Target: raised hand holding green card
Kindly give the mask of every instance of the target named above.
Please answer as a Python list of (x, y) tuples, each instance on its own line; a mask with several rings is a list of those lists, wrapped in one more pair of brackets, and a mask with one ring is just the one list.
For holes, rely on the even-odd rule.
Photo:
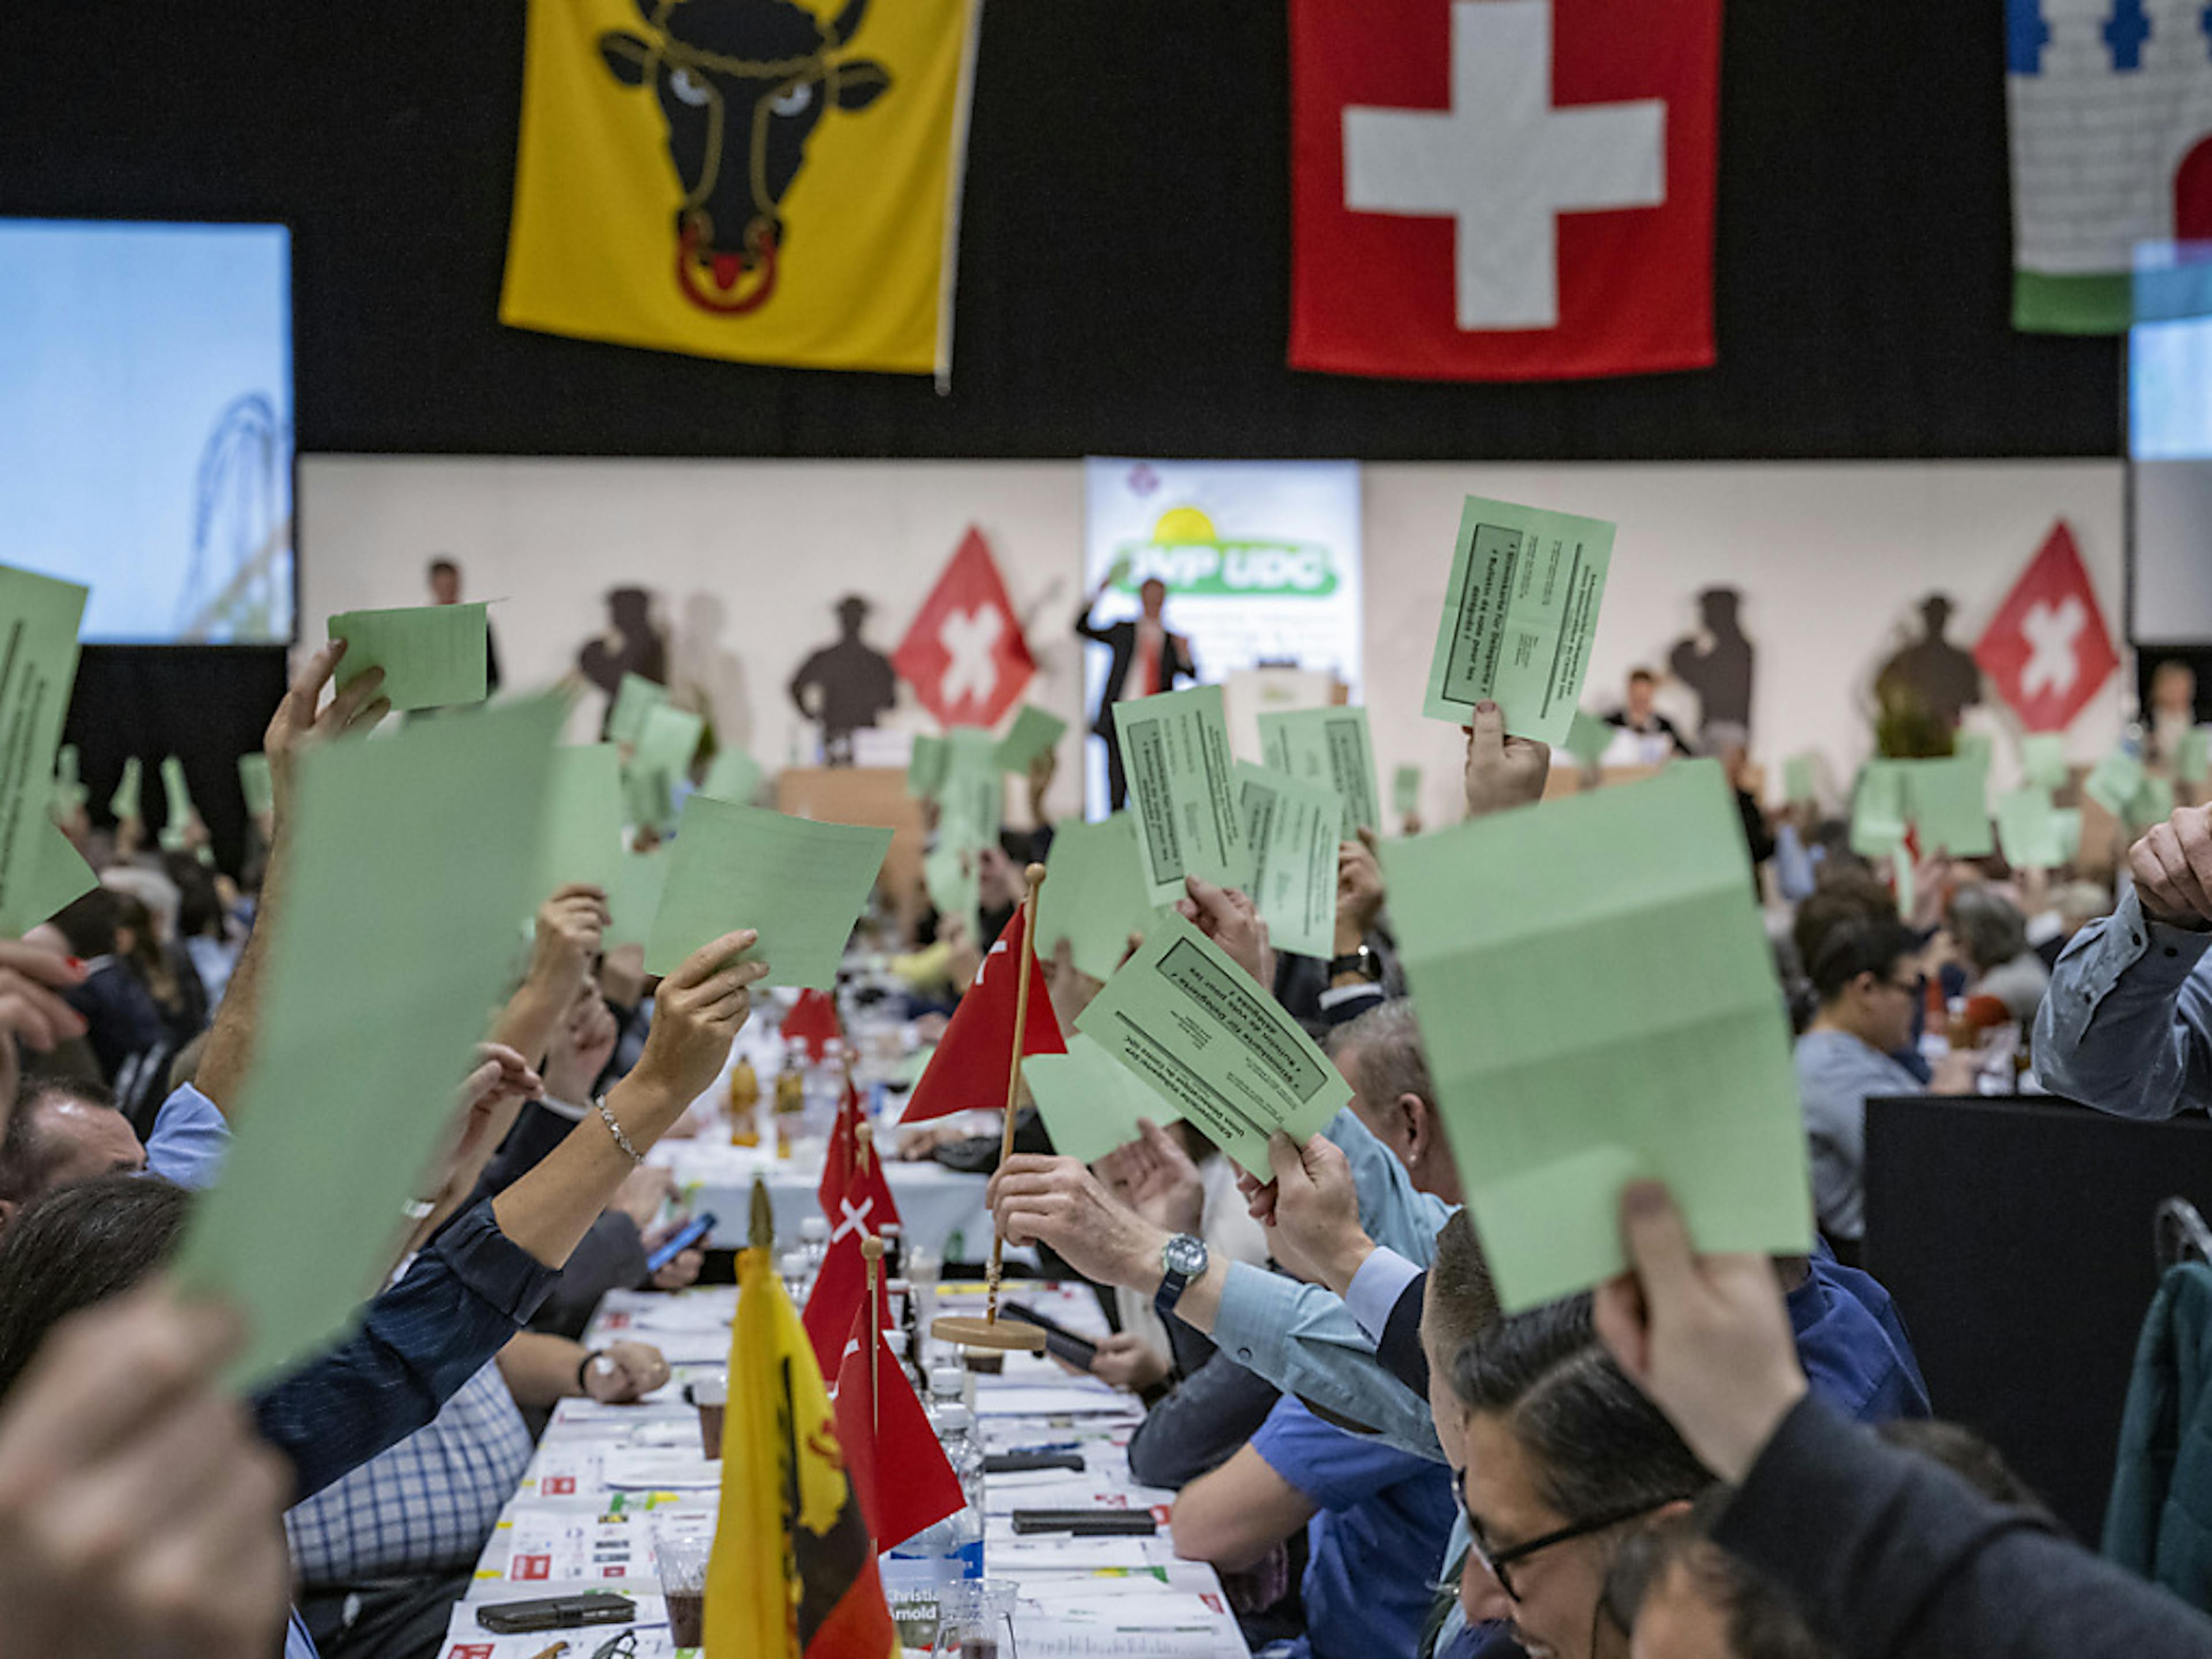
[(645, 966), (649, 974), (666, 975), (702, 945), (738, 927), (755, 929), (760, 937), (744, 957), (771, 963), (770, 985), (827, 990), (834, 988), (842, 957), (889, 848), (892, 830), (810, 821), (694, 793), (682, 807), (659, 913), (648, 939)]
[(1422, 785), (1422, 769), (1417, 765), (1401, 765), (1395, 769), (1393, 777), (1393, 805), (1401, 818), (1418, 814)]
[(2048, 788), (2030, 784), (2000, 796), (1995, 804), (1999, 845), (2007, 861), (2016, 868), (2054, 868), (2066, 862), (2070, 854), (2064, 847), (2060, 823)]
[(1065, 1054), (1027, 1055), (1021, 1060), (1022, 1071), (1056, 1152), (1090, 1164), (1139, 1137), (1139, 1119), (1146, 1118), (1163, 1125), (1177, 1116), (1176, 1110), (1143, 1079), (1116, 1061), (1093, 1039), (1079, 1030), (1068, 1040)]
[(1149, 898), (1155, 904), (1170, 903), (1184, 894), (1184, 877), (1193, 874), (1219, 886), (1243, 888), (1250, 878), (1250, 856), (1245, 844), (1220, 686), (1204, 685), (1112, 705)]
[(1494, 700), (1503, 711), (1506, 733), (1565, 745), (1583, 684), (1609, 565), (1615, 526), (1602, 521), (1469, 496), (1465, 501), (1423, 711), (1430, 717), (1466, 725), (1476, 703)]
[(143, 821), (143, 763), (137, 756), (125, 757), (120, 780), (110, 802), (111, 813), (119, 823), (126, 819)]
[(1987, 757), (1971, 754), (1946, 757), (1925, 758), (1893, 763), (1905, 772), (1909, 811), (1923, 854), (1945, 854), (1953, 858), (1983, 857), (1994, 849), (1986, 793)]
[(1269, 1133), (1280, 1129), (1301, 1144), (1322, 1129), (1352, 1096), (1340, 1073), (1271, 994), (1177, 913), (1163, 912), (1145, 942), (1079, 1016), (1077, 1026), (1218, 1144), (1238, 1165), (1264, 1182), (1273, 1177), (1267, 1148)]
[(337, 669), (337, 685), (341, 690), (372, 667), (382, 667), (386, 675), (378, 692), (398, 712), (481, 703), (488, 696), (488, 640), (485, 605), (473, 603), (337, 613), (328, 619), (329, 638), (346, 640), (348, 647)]
[(183, 763), (179, 757), (172, 754), (162, 760), (160, 769), (167, 808), (167, 821), (159, 840), (165, 851), (182, 850), (188, 843), (191, 824), (198, 811), (191, 794)]
[(2069, 770), (2066, 757), (2065, 740), (2063, 732), (2027, 733), (2021, 741), (2023, 781), (2054, 789), (2064, 787), (2069, 780)]
[(2098, 763), (2083, 781), (2083, 793), (2116, 818), (2126, 823), (2144, 779), (2144, 773), (2141, 760), (2126, 750), (2116, 749)]
[(301, 758), (290, 830), (291, 862), (263, 987), (252, 1065), (234, 1115), (239, 1126), (218, 1184), (195, 1204), (175, 1271), (180, 1287), (248, 1311), (252, 1339), (234, 1375), (250, 1386), (333, 1336), (380, 1276), (405, 1228), (402, 1206), (421, 1194), (434, 1152), (448, 1131), (474, 1045), (507, 979), (516, 916), (528, 908), (532, 861), (513, 851), (535, 844), (560, 702), (537, 700), (406, 726), (385, 740), (325, 745)]
[(1906, 833), (1907, 794), (1905, 772), (1893, 761), (1869, 760), (1862, 769), (1854, 794), (1850, 830), (1850, 850), (1865, 858), (1887, 856), (1903, 842)]
[(662, 830), (667, 828), (670, 803), (678, 783), (689, 781), (690, 767), (704, 731), (704, 717), (663, 702), (649, 705), (632, 753), (629, 769), (633, 779), (659, 778), (658, 785), (638, 784), (633, 790), (631, 807), (635, 821)]
[(0, 624), (8, 633), (8, 650), (0, 659), (0, 730), (8, 733), (8, 765), (0, 770), (0, 914), (10, 938), (46, 919), (52, 910), (34, 914), (58, 888), (58, 872), (76, 879), (75, 871), (52, 850), (70, 844), (52, 827), (50, 784), (74, 680), (77, 657), (77, 629), (88, 592), (84, 586), (0, 566)]
[(1024, 775), (1038, 757), (1054, 748), (1067, 729), (1067, 721), (1032, 704), (1024, 704), (1006, 736), (999, 741), (994, 752), (995, 763), (1003, 771)]
[(1337, 867), (1343, 809), (1340, 797), (1324, 785), (1291, 777), (1275, 769), (1239, 762), (1236, 769), (1247, 842), (1255, 861), (1249, 891), (1278, 950), (1328, 960), (1334, 953)]
[(652, 708), (668, 700), (665, 687), (635, 673), (626, 672), (620, 682), (605, 725), (606, 739), (623, 744), (635, 745), (643, 732), (646, 719)]
[(942, 737), (924, 733), (915, 735), (911, 746), (905, 781), (906, 793), (919, 801), (934, 799), (944, 781), (950, 754), (950, 746)]
[(1112, 975), (1126, 951), (1129, 933), (1148, 930), (1155, 916), (1142, 872), (1134, 823), (1126, 811), (1094, 823), (1069, 819), (1056, 827), (1047, 862), (1049, 878), (1040, 890), (1036, 948), (1040, 956), (1050, 957), (1063, 937), (1069, 941), (1073, 963), (1082, 973), (1103, 981)]
[(1713, 761), (1679, 762), (1644, 781), (1492, 817), (1380, 849), (1401, 945), (1449, 1137), (1502, 1301), (1510, 1312), (1589, 1287), (1622, 1271), (1617, 1200), (1626, 1180), (1656, 1175), (1674, 1188), (1701, 1251), (1803, 1252), (1812, 1235), (1806, 1146), (1790, 1043), (1733, 793)]
[(1256, 718), (1267, 766), (1308, 783), (1328, 787), (1342, 802), (1341, 837), (1350, 839), (1363, 827), (1379, 832), (1382, 828), (1367, 710), (1359, 706), (1334, 706), (1259, 714)]

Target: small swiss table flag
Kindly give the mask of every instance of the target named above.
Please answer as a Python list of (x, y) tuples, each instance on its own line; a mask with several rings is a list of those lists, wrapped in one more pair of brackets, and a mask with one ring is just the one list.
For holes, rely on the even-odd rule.
[(891, 659), (897, 672), (914, 689), (918, 699), (944, 726), (993, 726), (1015, 705), (1036, 672), (1036, 664), (996, 564), (981, 532), (971, 526), (927, 599)]
[(2062, 519), (2054, 526), (1973, 647), (1973, 658), (2030, 732), (2057, 732), (2069, 726), (2109, 678), (2120, 661), (2093, 586), (2068, 525)]
[[(1006, 1106), (1028, 906), (1018, 908), (983, 959), (974, 983), (963, 996), (900, 1118), (901, 1125), (921, 1122), (969, 1109), (1000, 1109)], [(1030, 983), (1021, 1054), (1065, 1054), (1066, 1042), (1053, 1008), (1040, 960), (1030, 957)]]
[(1715, 360), (1711, 301), (1721, 0), (1395, 0), (1387, 5), (1292, 0), (1291, 27), (1293, 220), (1291, 366), (1349, 374), (1464, 380), (1524, 380), (1616, 375), (1706, 367)]

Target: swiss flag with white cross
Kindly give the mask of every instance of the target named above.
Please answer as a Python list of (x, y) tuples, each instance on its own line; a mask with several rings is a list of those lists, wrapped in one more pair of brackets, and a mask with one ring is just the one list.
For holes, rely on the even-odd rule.
[(980, 531), (970, 527), (891, 658), (898, 674), (912, 686), (921, 703), (945, 726), (993, 726), (1018, 702), (1037, 668), (997, 566)]
[(1291, 366), (1370, 376), (1504, 380), (1606, 376), (1702, 368), (1715, 361), (1711, 293), (1722, 0), (1292, 0), (1293, 230)]
[(1974, 659), (2029, 732), (2057, 732), (2069, 726), (2118, 666), (2119, 659), (2095, 592), (2068, 524), (2059, 520), (1985, 629), (1973, 651)]

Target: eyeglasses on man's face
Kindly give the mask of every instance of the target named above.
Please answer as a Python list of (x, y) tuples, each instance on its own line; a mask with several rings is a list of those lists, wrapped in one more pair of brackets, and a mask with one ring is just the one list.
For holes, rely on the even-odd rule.
[(1462, 1468), (1455, 1476), (1462, 1508), (1469, 1516), (1471, 1553), (1508, 1597), (1517, 1602), (1523, 1599), (1510, 1571), (1513, 1566), (1559, 1545), (1597, 1534), (1651, 1513), (1679, 1499), (1668, 1498), (1603, 1513), (1502, 1550), (1493, 1549), (1475, 1522), (1466, 1496), (1466, 1472)]

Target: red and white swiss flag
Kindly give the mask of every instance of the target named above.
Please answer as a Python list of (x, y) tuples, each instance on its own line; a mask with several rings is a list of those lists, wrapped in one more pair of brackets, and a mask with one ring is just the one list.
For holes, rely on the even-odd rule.
[(2096, 595), (2067, 523), (2058, 520), (1978, 640), (1972, 656), (2029, 732), (2057, 732), (2069, 725), (2102, 687), (2120, 662)]
[[(981, 963), (975, 981), (963, 995), (899, 1120), (902, 1125), (917, 1123), (968, 1109), (1006, 1107), (1020, 988), (1019, 966), (1027, 917), (1027, 905), (1018, 907)], [(1065, 1054), (1066, 1042), (1052, 1006), (1040, 960), (1031, 955), (1030, 989), (1021, 1043), (1022, 1055)]]
[(993, 726), (1016, 704), (1037, 668), (997, 567), (980, 532), (971, 526), (926, 600), (891, 659), (899, 674), (912, 685), (920, 701), (944, 726)]
[(1294, 368), (1384, 377), (1512, 380), (1605, 376), (1703, 368), (1715, 362), (1711, 301), (1721, 0), (1396, 0), (1389, 5), (1292, 0), (1293, 222), (1291, 364)]

